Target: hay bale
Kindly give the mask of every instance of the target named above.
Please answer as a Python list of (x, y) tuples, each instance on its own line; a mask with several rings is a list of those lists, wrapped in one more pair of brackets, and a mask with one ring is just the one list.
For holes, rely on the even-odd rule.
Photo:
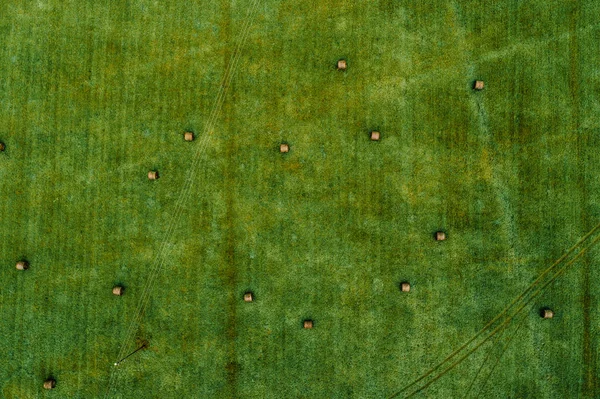
[(29, 264), (27, 261), (21, 260), (23, 261), (18, 261), (16, 264), (16, 269), (19, 270), (26, 270), (29, 268)]
[(244, 295), (244, 301), (247, 302), (253, 302), (253, 293), (251, 292), (246, 292)]
[(303, 323), (303, 328), (306, 329), (312, 329), (314, 325), (313, 321), (311, 320), (304, 320)]
[(124, 293), (125, 288), (122, 286), (115, 286), (114, 288), (113, 286), (112, 292), (114, 295), (119, 296), (123, 295)]
[(341, 71), (345, 71), (347, 68), (347, 61), (344, 59), (339, 59), (337, 63), (337, 70)]
[(0, 142), (0, 152), (5, 151), (5, 147), (6, 148), (4, 143), (2, 142)]
[(157, 171), (149, 171), (148, 174), (148, 179), (151, 180), (156, 180), (160, 177), (159, 176)]
[(485, 86), (484, 81), (480, 80), (476, 80), (474, 83), (474, 87), (473, 85), (474, 90), (479, 90), (477, 91), (483, 90)]
[(289, 151), (289, 145), (284, 143), (280, 145), (280, 152), (283, 153), (288, 153)]
[(184, 133), (184, 140), (190, 142), (194, 140), (194, 133), (189, 131)]
[(544, 309), (543, 309), (540, 314), (542, 318), (547, 319), (552, 319), (554, 316), (554, 312), (550, 309), (546, 309), (548, 308)]
[(442, 241), (446, 240), (446, 236), (445, 232), (441, 231), (437, 231), (435, 234), (435, 240), (438, 241)]
[(411, 287), (409, 283), (407, 282), (402, 282), (400, 285), (401, 292), (409, 292)]
[(50, 390), (55, 388), (56, 386), (56, 382), (54, 379), (50, 378), (46, 379), (43, 384), (44, 389)]
[(379, 141), (380, 139), (380, 132), (376, 131), (372, 131), (370, 134), (370, 139), (373, 141)]

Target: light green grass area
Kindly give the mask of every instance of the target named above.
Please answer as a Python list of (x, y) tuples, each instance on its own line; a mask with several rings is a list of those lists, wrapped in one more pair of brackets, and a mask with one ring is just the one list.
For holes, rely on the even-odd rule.
[[(0, 141), (6, 144), (0, 163), (0, 399), (53, 398), (389, 398), (458, 349), (533, 283), (537, 277), (600, 221), (600, 23), (600, 2), (556, 0), (439, 1), (367, 0), (149, 1), (3, 0), (0, 5)], [(431, 381), (415, 398), (600, 398), (598, 290), (600, 252), (591, 246), (555, 279), (502, 328), (499, 321), (473, 342), (471, 349), (498, 325), (498, 334), (434, 382), (441, 368), (396, 397), (402, 398)], [(131, 352), (145, 339), (150, 345), (115, 368), (120, 352)], [(546, 306), (556, 311), (553, 320), (542, 320), (537, 313)], [(58, 383), (53, 391), (44, 390), (41, 383), (51, 375)], [(122, 298), (110, 294), (115, 283), (127, 287)], [(17, 272), (14, 264), (25, 258), (31, 269)], [(486, 81), (484, 91), (471, 90), (475, 78)], [(448, 232), (446, 242), (432, 240), (436, 230)], [(340, 58), (348, 60), (347, 72), (334, 69)], [(182, 133), (194, 130), (197, 140), (185, 143)], [(241, 300), (248, 289), (256, 294), (253, 304)], [(380, 130), (380, 142), (369, 141), (370, 130)], [(148, 181), (147, 171), (159, 170), (160, 180)], [(302, 319), (314, 319), (313, 330), (302, 329)], [(399, 292), (401, 281), (411, 282), (410, 293)], [(281, 142), (290, 143), (290, 153), (279, 154)]]

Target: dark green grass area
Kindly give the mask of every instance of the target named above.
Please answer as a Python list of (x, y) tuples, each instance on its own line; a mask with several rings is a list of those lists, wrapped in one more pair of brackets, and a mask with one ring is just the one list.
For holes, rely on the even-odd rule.
[[(252, 26), (245, 30), (251, 1), (4, 1), (0, 2), (0, 142), (6, 143), (0, 166), (0, 398), (387, 398), (426, 372), (480, 330), (582, 236), (600, 222), (600, 54), (600, 3), (590, 0), (465, 1), (325, 0), (260, 0), (251, 13)], [(524, 308), (509, 328), (415, 397), (448, 398), (600, 398), (598, 288), (600, 251), (592, 248)], [(223, 78), (237, 53), (240, 57), (216, 119), (211, 119)], [(114, 368), (121, 347), (131, 351), (145, 339), (150, 346)], [(545, 306), (555, 310), (555, 319), (543, 321), (537, 313)], [(188, 178), (193, 184), (181, 208), (176, 205)], [(44, 391), (41, 385), (49, 375), (57, 380), (56, 390)], [(18, 259), (29, 260), (31, 268), (23, 273), (14, 269)], [(137, 324), (140, 297), (152, 294)], [(115, 283), (127, 287), (122, 298), (110, 294)], [(448, 241), (434, 242), (434, 231), (446, 230)], [(348, 60), (347, 72), (334, 70), (339, 58)], [(471, 90), (475, 78), (486, 82), (484, 91)], [(145, 173), (158, 169), (161, 178), (151, 183)], [(241, 300), (248, 289), (256, 294), (253, 304)], [(401, 294), (398, 284), (410, 280), (411, 292)], [(382, 132), (379, 143), (368, 140), (372, 129)], [(188, 129), (197, 134), (190, 144), (181, 135)], [(302, 330), (303, 319), (314, 319), (313, 330)], [(279, 154), (279, 143), (290, 143), (290, 153)]]

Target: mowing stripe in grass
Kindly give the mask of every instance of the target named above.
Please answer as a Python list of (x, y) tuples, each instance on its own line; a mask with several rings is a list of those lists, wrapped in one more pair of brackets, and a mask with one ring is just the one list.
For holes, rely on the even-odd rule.
[[(149, 276), (144, 285), (137, 311), (128, 333), (124, 341), (126, 341), (131, 335), (133, 330), (137, 325), (145, 307), (148, 299), (150, 290), (153, 285), (155, 277), (162, 267), (168, 254), (164, 252), (169, 245), (169, 239), (180, 215), (183, 202), (189, 194), (189, 190), (196, 167), (199, 156), (201, 154), (216, 119), (219, 106), (223, 98), (223, 94), (227, 87), (227, 80), (228, 76), (231, 72), (231, 66), (235, 64), (234, 54), (232, 56), (233, 61), (227, 67), (222, 84), (220, 85), (216, 101), (205, 130), (202, 141), (195, 154), (188, 178), (178, 198), (175, 208), (175, 213), (172, 217), (168, 227), (165, 239), (161, 241), (161, 245), (156, 256)], [(121, 357), (127, 349), (126, 342), (124, 342), (119, 353)]]
[[(579, 167), (577, 182), (582, 194), (582, 200), (584, 207), (581, 213), (582, 223), (584, 227), (588, 224), (587, 212), (588, 196), (586, 182), (586, 163), (585, 150), (588, 144), (586, 140), (588, 136), (581, 132), (581, 84), (579, 40), (578, 26), (581, 15), (581, 5), (579, 1), (571, 1), (572, 8), (569, 20), (569, 89), (571, 100), (571, 129), (576, 135), (577, 152)], [(594, 398), (598, 396), (598, 379), (595, 358), (595, 354), (591, 337), (591, 303), (590, 266), (589, 259), (585, 258), (582, 270), (583, 298), (582, 302), (583, 308), (583, 338), (582, 347), (583, 357), (582, 361), (583, 375), (582, 392), (583, 397)]]
[[(154, 283), (154, 279), (163, 266), (168, 254), (168, 247), (172, 245), (169, 240), (183, 210), (182, 206), (189, 195), (189, 191), (193, 181), (193, 176), (197, 167), (200, 155), (203, 151), (209, 138), (219, 113), (222, 102), (232, 76), (232, 71), (239, 58), (235, 51), (232, 55), (232, 60), (226, 70), (222, 84), (220, 86), (214, 108), (211, 114), (200, 143), (193, 159), (189, 175), (179, 196), (176, 203), (174, 214), (171, 218), (165, 237), (162, 241), (153, 263), (154, 264), (144, 285), (134, 321), (131, 323), (129, 331), (119, 353), (121, 357), (127, 350), (127, 341), (131, 336), (142, 315)], [(246, 24), (242, 31), (246, 31), (250, 24)], [(236, 50), (241, 47), (242, 42), (241, 40)]]
[[(225, 323), (225, 331), (227, 339), (226, 360), (226, 382), (219, 396), (226, 397), (238, 397), (237, 384), (239, 369), (239, 365), (236, 360), (235, 340), (236, 336), (237, 296), (235, 289), (237, 278), (237, 273), (235, 261), (236, 251), (235, 244), (236, 240), (235, 233), (234, 194), (229, 190), (225, 190), (225, 218), (224, 223), (225, 237), (225, 257), (219, 268), (219, 273), (229, 291), (227, 295), (226, 306), (227, 321)], [(226, 187), (234, 187), (236, 163), (228, 162), (224, 172), (224, 183)], [(224, 36), (229, 38), (231, 28), (228, 14), (231, 10), (230, 0), (222, 0), (225, 17), (224, 28)], [(233, 144), (227, 145), (225, 153), (226, 159), (231, 159), (237, 142), (233, 140)], [(230, 102), (224, 101), (223, 106), (227, 115), (230, 111)]]
[[(183, 187), (178, 197), (175, 207), (174, 214), (171, 218), (165, 236), (162, 241), (143, 289), (135, 315), (129, 327), (120, 349), (118, 358), (122, 358), (128, 347), (128, 343), (141, 320), (156, 278), (162, 268), (170, 250), (171, 244), (169, 243), (172, 233), (180, 218), (184, 202), (188, 199), (194, 176), (199, 162), (200, 156), (204, 149), (219, 115), (223, 101), (232, 79), (241, 54), (241, 50), (251, 26), (254, 15), (261, 0), (255, 0), (248, 8), (245, 24), (242, 28), (237, 45), (231, 56), (230, 62), (226, 69), (222, 82), (219, 88), (215, 104), (205, 128), (204, 133), (193, 158), (191, 167)], [(112, 369), (107, 387), (105, 397), (109, 396), (116, 381), (116, 373)]]

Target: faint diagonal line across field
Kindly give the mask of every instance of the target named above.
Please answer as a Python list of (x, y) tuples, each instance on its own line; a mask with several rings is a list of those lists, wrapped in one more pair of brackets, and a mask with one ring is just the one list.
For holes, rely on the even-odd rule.
[[(572, 247), (560, 258), (538, 276), (536, 280), (526, 288), (524, 292), (516, 298), (500, 313), (471, 338), (460, 347), (435, 366), (403, 388), (389, 397), (391, 399), (396, 397), (405, 392), (430, 376), (435, 375), (428, 382), (404, 397), (409, 398), (424, 390), (458, 365), (493, 337), (499, 332), (504, 330), (513, 319), (534, 299), (555, 280), (562, 274), (582, 256), (600, 241), (600, 234), (595, 237), (589, 245), (585, 246), (570, 260), (553, 274), (549, 280), (531, 294), (528, 299), (525, 299), (530, 292), (540, 283), (544, 277), (550, 273), (572, 253), (580, 247), (594, 234), (600, 229), (600, 224), (598, 224)], [(498, 321), (504, 317), (504, 319), (501, 324), (496, 327), (471, 349), (443, 370), (434, 375), (438, 369), (447, 364), (454, 359), (465, 350)], [(525, 300), (514, 312), (509, 311), (522, 300)]]
[(502, 336), (507, 329), (507, 327), (499, 332), (491, 344), (487, 354), (483, 360), (480, 366), (477, 370), (471, 382), (467, 388), (463, 397), (463, 399), (466, 399), (478, 378), (480, 374), (483, 370), (487, 362), (491, 357), (493, 353), (494, 346), (502, 339)]
[(512, 341), (517, 334), (519, 330), (527, 319), (527, 312), (517, 324), (511, 336), (507, 339), (506, 343), (502, 349), (496, 360), (490, 369), (489, 373), (485, 376), (481, 385), (475, 397), (475, 398), (479, 398), (496, 367), (499, 364), (502, 357), (509, 347)]
[[(533, 38), (514, 44), (514, 43), (498, 49), (491, 50), (476, 57), (474, 57), (474, 61), (479, 64), (486, 62), (505, 59), (516, 56), (524, 56), (533, 57), (536, 55), (536, 51), (544, 46), (548, 46), (552, 44), (569, 41), (571, 35), (569, 31), (565, 33), (547, 38)], [(441, 67), (437, 66), (426, 69), (420, 73), (407, 77), (405, 84), (409, 87), (422, 87), (423, 83), (444, 76), (450, 71), (460, 71), (463, 67), (459, 64), (446, 67)], [(586, 33), (599, 28), (599, 25), (590, 25), (585, 28), (579, 30), (579, 33)]]
[[(183, 211), (183, 205), (188, 199), (200, 158), (205, 149), (213, 129), (219, 116), (228, 89), (231, 82), (241, 55), (241, 49), (248, 35), (256, 11), (261, 0), (255, 0), (248, 9), (244, 24), (240, 32), (237, 44), (231, 56), (217, 94), (214, 105), (204, 129), (202, 138), (195, 153), (185, 181), (175, 205), (173, 215), (170, 219), (167, 230), (155, 257), (153, 261), (153, 265), (142, 291), (135, 315), (129, 326), (125, 337), (119, 351), (117, 359), (122, 358), (126, 352), (144, 313), (156, 278), (163, 267), (172, 247), (170, 240), (174, 230), (178, 223)], [(112, 369), (105, 397), (109, 397), (116, 381), (116, 372)]]
[[(488, 355), (484, 358), (471, 383), (468, 387), (463, 398), (466, 399), (474, 386), (480, 374), (485, 368), (486, 364), (493, 354), (494, 346), (502, 341), (502, 335), (511, 327), (508, 323), (504, 328), (500, 329), (497, 335), (491, 344), (488, 350)], [(518, 323), (513, 332), (508, 338), (504, 347), (487, 375), (483, 380), (483, 382), (478, 391), (478, 394), (474, 397), (478, 398), (480, 393), (485, 386), (486, 383), (492, 374), (495, 368), (508, 348), (512, 340), (516, 335), (520, 328), (528, 318), (528, 314), (526, 312), (525, 314)]]

